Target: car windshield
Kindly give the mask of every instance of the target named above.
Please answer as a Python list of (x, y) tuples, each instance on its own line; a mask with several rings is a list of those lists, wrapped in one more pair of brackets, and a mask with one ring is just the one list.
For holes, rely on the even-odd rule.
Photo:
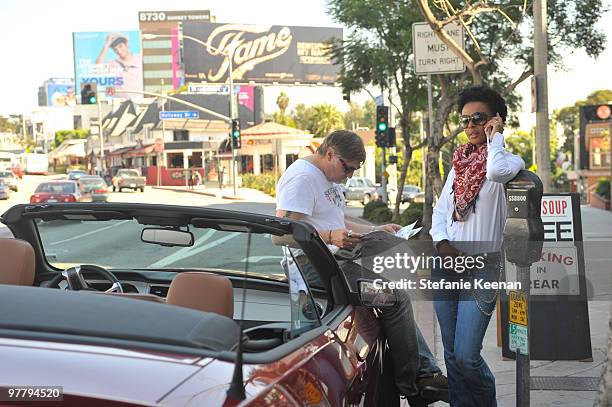
[(190, 227), (189, 231), (193, 234), (194, 244), (189, 247), (170, 247), (144, 242), (141, 238), (143, 229), (154, 226), (140, 224), (136, 219), (110, 220), (99, 221), (95, 220), (80, 221), (70, 220), (42, 220), (38, 219), (36, 223), (47, 261), (54, 267), (62, 269), (79, 264), (93, 264), (109, 269), (162, 271), (167, 270), (217, 270), (232, 273), (243, 273), (247, 262), (249, 274), (265, 278), (283, 281), (287, 280), (281, 264), (284, 255), (282, 247), (273, 245), (270, 234), (252, 234), (251, 239), (250, 255), (247, 260), (247, 234), (242, 231), (228, 231), (204, 228)]
[(374, 186), (371, 180), (366, 178), (362, 179), (367, 187), (372, 187)]
[(57, 182), (59, 183), (43, 183), (38, 186), (35, 191), (37, 193), (45, 193), (66, 194), (70, 194), (75, 192), (75, 183), (66, 183), (68, 182), (63, 183)]
[(0, 178), (11, 177), (12, 177), (12, 173), (7, 171), (0, 171)]
[(133, 177), (138, 177), (139, 175), (137, 171), (123, 171), (119, 173), (120, 176)]

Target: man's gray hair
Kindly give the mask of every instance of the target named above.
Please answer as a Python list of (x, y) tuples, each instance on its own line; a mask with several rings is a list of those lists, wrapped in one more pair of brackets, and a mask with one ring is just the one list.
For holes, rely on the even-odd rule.
[(317, 152), (318, 154), (323, 155), (331, 148), (337, 155), (346, 160), (355, 161), (362, 163), (365, 161), (366, 155), (364, 144), (362, 139), (354, 132), (346, 130), (336, 130), (325, 137), (323, 143), (318, 147)]

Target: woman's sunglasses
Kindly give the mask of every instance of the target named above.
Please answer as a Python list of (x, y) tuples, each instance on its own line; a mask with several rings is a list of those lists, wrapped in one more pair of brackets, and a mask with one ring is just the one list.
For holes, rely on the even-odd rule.
[(472, 116), (465, 115), (461, 115), (459, 120), (461, 125), (464, 128), (468, 128), (469, 124), (471, 120), (475, 125), (484, 125), (487, 121), (489, 119), (489, 115), (487, 113), (483, 112), (476, 112), (471, 115)]

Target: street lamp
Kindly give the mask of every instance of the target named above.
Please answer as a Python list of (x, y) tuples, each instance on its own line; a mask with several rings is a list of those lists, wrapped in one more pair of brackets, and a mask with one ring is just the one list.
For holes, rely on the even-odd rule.
[[(141, 35), (143, 39), (170, 38), (184, 38), (189, 39), (207, 48), (209, 48), (218, 53), (227, 57), (229, 62), (229, 107), (230, 111), (229, 114), (230, 118), (229, 123), (231, 128), (232, 119), (234, 119), (233, 80), (233, 48), (230, 49), (230, 52), (226, 52), (222, 51), (208, 43), (194, 37), (182, 34), (178, 35), (160, 34), (154, 34), (146, 33)], [(234, 196), (237, 196), (237, 173), (236, 152), (232, 145), (232, 166), (233, 188), (233, 192)]]

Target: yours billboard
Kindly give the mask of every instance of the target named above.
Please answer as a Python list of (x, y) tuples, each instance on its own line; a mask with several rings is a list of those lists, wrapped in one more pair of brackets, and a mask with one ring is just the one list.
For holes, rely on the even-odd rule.
[(115, 89), (114, 97), (129, 98), (137, 98), (142, 96), (138, 94), (121, 92), (124, 90), (143, 91), (143, 77), (141, 44), (139, 31), (123, 31), (121, 32), (81, 32), (73, 33), (74, 67), (77, 93), (81, 91), (81, 83), (98, 83), (98, 92), (102, 92), (108, 87)]
[[(340, 66), (333, 64), (330, 54), (330, 42), (334, 39), (342, 39), (342, 28), (249, 25), (194, 22), (185, 22), (182, 27), (185, 37), (184, 46), (185, 80), (193, 82), (197, 81), (223, 83), (229, 76), (229, 59), (225, 54), (233, 53), (233, 80), (240, 82), (271, 83), (323, 83), (330, 84), (336, 82)], [(205, 46), (187, 38), (191, 36), (211, 46)]]

